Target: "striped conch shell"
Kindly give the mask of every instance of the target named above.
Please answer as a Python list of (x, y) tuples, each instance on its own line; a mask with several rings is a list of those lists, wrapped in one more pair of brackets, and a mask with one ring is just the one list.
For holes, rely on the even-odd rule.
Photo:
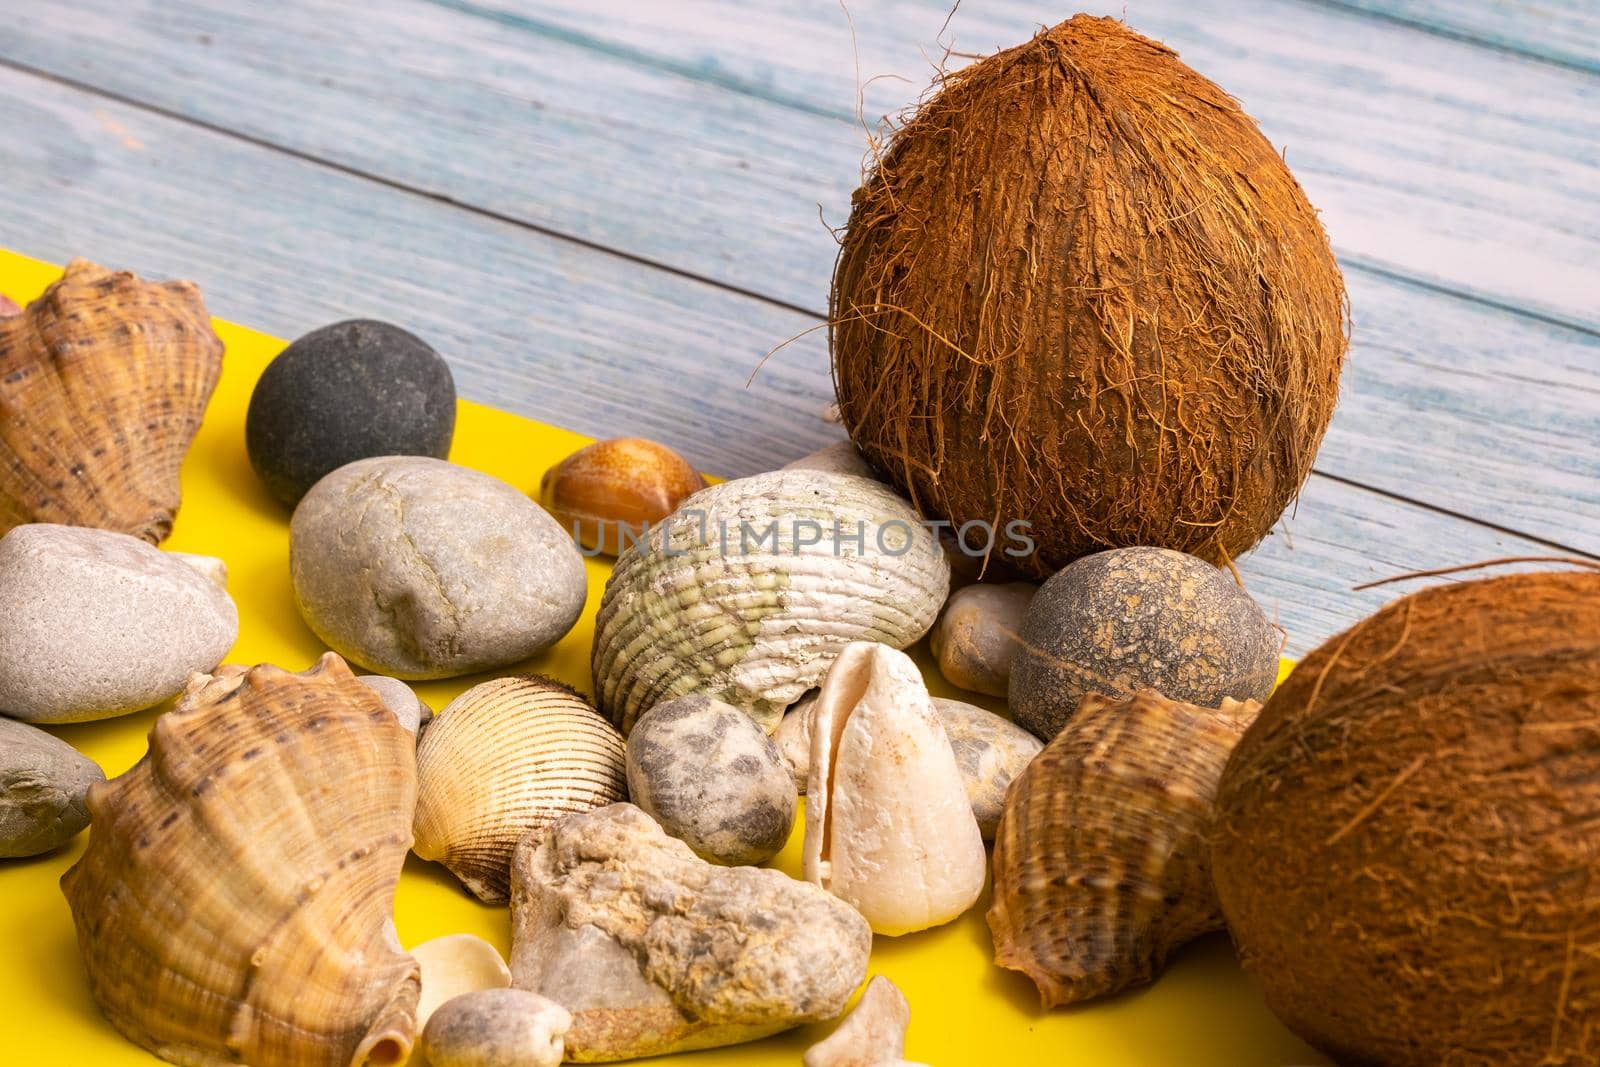
[(199, 290), (190, 282), (147, 283), (126, 272), (114, 273), (80, 258), (20, 315), (0, 318), (0, 533), (29, 522), (105, 528), (160, 543), (169, 533), (180, 502), (179, 470), (219, 378), (224, 346), (211, 327)]
[(1143, 691), (1126, 700), (1087, 694), (1063, 729), (1010, 787), (995, 840), (993, 901), (988, 914), (998, 965), (1025, 973), (1038, 985), (1045, 1008), (1086, 1000), (1152, 981), (1173, 949), (1224, 924), (1211, 877), (1208, 844), (1218, 784), (1228, 756), (1262, 705), (1225, 699), (1222, 709), (1202, 708)]
[(592, 666), (598, 704), (626, 734), (641, 713), (666, 700), (697, 692), (746, 710), (770, 734), (788, 706), (820, 681), (841, 649), (851, 641), (867, 640), (903, 649), (922, 637), (933, 624), (949, 588), (949, 565), (938, 544), (910, 504), (879, 482), (853, 475), (800, 469), (770, 472), (713, 486), (692, 496), (644, 541), (623, 552), (608, 582), (596, 621)]
[(129, 1039), (171, 1062), (188, 1065), (250, 1064), (254, 1067), (342, 1067), (403, 1063), (413, 1043), (420, 967), (398, 944), (392, 919), (393, 896), (409, 842), (415, 787), (411, 738), (374, 694), (331, 652), (304, 675), (266, 666), (196, 677), (176, 708), (155, 721), (146, 756), (130, 771), (89, 791), (92, 831), (86, 853), (63, 878), (93, 996), (109, 1020)]

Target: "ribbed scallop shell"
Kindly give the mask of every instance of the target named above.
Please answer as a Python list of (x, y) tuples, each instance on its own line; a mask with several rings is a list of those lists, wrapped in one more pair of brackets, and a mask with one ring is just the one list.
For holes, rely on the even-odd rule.
[(160, 543), (169, 533), (180, 502), (179, 471), (220, 374), (224, 346), (212, 329), (198, 289), (190, 282), (147, 283), (126, 272), (114, 273), (84, 260), (73, 260), (62, 277), (20, 315), (0, 319), (0, 534), (22, 523), (43, 522), (104, 528)]
[(1227, 700), (1220, 710), (1179, 703), (1145, 690), (1124, 701), (1090, 694), (1061, 732), (1011, 785), (995, 840), (993, 901), (988, 916), (998, 964), (1032, 977), (1047, 1008), (1101, 996), (1154, 979), (1173, 949), (1224, 924), (1210, 875), (1208, 839), (1218, 782), (1230, 752), (1260, 709), (1259, 703)]
[(109, 1020), (128, 1038), (174, 1063), (193, 1065), (251, 1064), (257, 1067), (341, 1067), (404, 1062), (413, 1041), (420, 968), (397, 942), (392, 920), (393, 896), (408, 845), (415, 786), (411, 738), (374, 694), (332, 653), (303, 675), (267, 666), (197, 677), (176, 708), (155, 721), (147, 754), (130, 772), (90, 790), (92, 830), (86, 853), (61, 881), (74, 916), (91, 991)]
[(482, 683), (453, 700), (427, 727), (417, 753), (419, 793), (414, 826), (416, 854), (444, 864), (472, 893), (485, 902), (504, 902), (509, 898), (511, 857), (525, 835), (569, 814), (588, 811), (626, 798), (625, 744), (619, 732), (579, 695), (559, 682), (537, 677), (508, 677)]
[(624, 551), (607, 584), (596, 622), (592, 665), (598, 704), (626, 734), (640, 714), (661, 701), (700, 692), (748, 711), (770, 734), (788, 705), (821, 681), (841, 648), (857, 639), (906, 648), (929, 631), (949, 589), (949, 565), (937, 541), (908, 502), (877, 481), (846, 474), (801, 469), (770, 472), (713, 486), (694, 495), (643, 542)]

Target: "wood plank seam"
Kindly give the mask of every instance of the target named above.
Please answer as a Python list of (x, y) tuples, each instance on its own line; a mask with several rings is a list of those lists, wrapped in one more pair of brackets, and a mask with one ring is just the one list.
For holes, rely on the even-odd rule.
[(1442, 25), (1391, 11), (1382, 11), (1344, 0), (1302, 0), (1304, 2), (1360, 16), (1501, 53), (1585, 74), (1600, 75), (1600, 64), (1582, 58), (1538, 52), (1523, 47), (1512, 41), (1486, 37), (1468, 30)]

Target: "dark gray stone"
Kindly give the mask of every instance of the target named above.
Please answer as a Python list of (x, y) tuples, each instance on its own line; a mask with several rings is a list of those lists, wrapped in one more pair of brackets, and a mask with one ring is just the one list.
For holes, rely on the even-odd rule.
[(351, 462), (376, 456), (413, 455), (447, 459), (455, 423), (455, 389), (448, 365), (428, 344), (402, 328), (374, 320), (350, 320), (316, 329), (291, 344), (265, 369), (253, 392), (246, 420), (246, 444), (251, 463), (269, 491), (292, 506), (324, 475)]

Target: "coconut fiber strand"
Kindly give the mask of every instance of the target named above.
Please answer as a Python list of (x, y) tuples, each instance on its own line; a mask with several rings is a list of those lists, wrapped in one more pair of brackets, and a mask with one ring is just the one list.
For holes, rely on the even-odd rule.
[(1192, 552), (1217, 562), (1249, 549), (1268, 531), (1302, 484), (1333, 409), (1347, 337), (1343, 282), (1314, 210), (1280, 157), (1233, 98), (1182, 63), (1175, 52), (1111, 19), (1080, 15), (1020, 45), (943, 77), (935, 92), (898, 130), (857, 193), (836, 268), (831, 304), (831, 340), (840, 410), (854, 440), (924, 511), (959, 523), (1027, 521), (1039, 548), (1020, 567), (1041, 576), (1085, 553), (1121, 545), (1156, 545)]
[(1213, 869), (1223, 910), (1245, 967), (1262, 987), (1270, 1006), (1291, 1028), (1344, 1063), (1439, 1067), (1575, 1067), (1600, 1062), (1600, 573), (1539, 573), (1434, 587), (1402, 599), (1316, 650), (1289, 677), (1236, 748), (1220, 783)]

